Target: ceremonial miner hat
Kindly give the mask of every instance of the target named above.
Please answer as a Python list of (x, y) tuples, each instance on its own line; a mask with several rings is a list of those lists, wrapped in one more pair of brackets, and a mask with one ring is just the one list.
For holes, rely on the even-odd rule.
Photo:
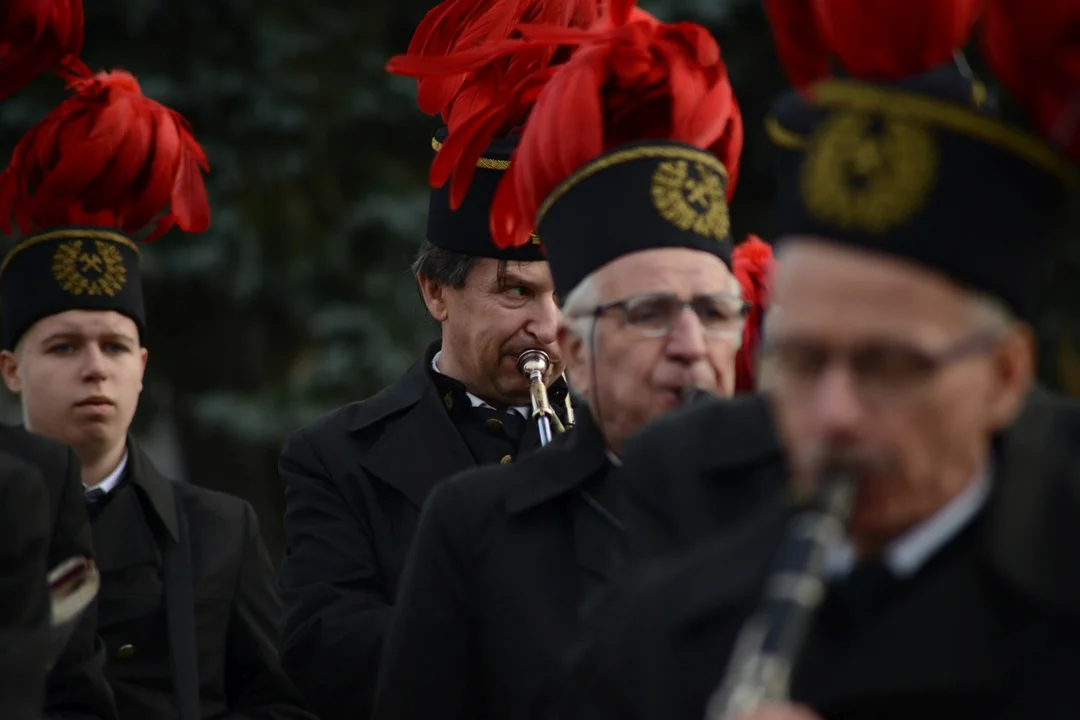
[[(887, 0), (877, 3), (824, 2), (786, 17), (785, 3), (772, 3), (770, 16), (781, 57), (798, 92), (780, 99), (766, 126), (778, 150), (776, 219), (783, 243), (802, 237), (818, 238), (903, 259), (931, 269), (975, 291), (995, 297), (1022, 317), (1029, 317), (1038, 276), (1072, 173), (1067, 163), (1043, 140), (990, 114), (982, 101), (985, 93), (953, 59), (965, 41), (982, 4), (965, 0), (945, 0), (913, 3)], [(836, 59), (847, 77), (825, 77), (828, 64), (807, 59), (810, 46)], [(809, 39), (815, 27), (831, 30)]]
[(175, 226), (190, 232), (201, 232), (209, 226), (209, 207), (202, 175), (208, 164), (186, 121), (175, 112), (143, 96), (135, 78), (124, 70), (93, 75), (83, 64), (72, 63), (68, 82), (72, 94), (20, 141), (6, 170), (0, 176), (0, 230), (9, 237), (18, 231), (23, 237), (0, 263), (0, 301), (3, 305), (3, 345), (10, 350), (39, 319), (70, 310), (112, 310), (132, 318), (144, 337), (146, 324), (140, 275), (140, 252), (135, 237), (149, 243)]
[(778, 106), (771, 134), (780, 146), (776, 214), (781, 236), (816, 237), (909, 260), (937, 271), (974, 290), (997, 298), (1023, 317), (1030, 311), (1034, 285), (1052, 228), (1065, 197), (1069, 168), (1042, 140), (952, 100), (908, 90), (835, 80), (817, 85), (805, 99), (792, 96)]
[(615, 147), (579, 168), (546, 197), (536, 215), (537, 234), (544, 242), (558, 294), (564, 297), (587, 276), (621, 256), (648, 249), (678, 246), (713, 254), (731, 267), (733, 247), (727, 199), (733, 181), (728, 167), (713, 153), (685, 143), (667, 140), (646, 140)]
[[(510, 159), (518, 139), (518, 135), (509, 135), (492, 141), (476, 162), (475, 174), (460, 205), (454, 210), (451, 205), (451, 182), (431, 189), (427, 225), (427, 238), (430, 243), (444, 249), (471, 256), (496, 258), (502, 260), (531, 261), (545, 259), (538, 239), (534, 234), (527, 243), (519, 246), (499, 247), (492, 240), (489, 218), (491, 207), (499, 182), (510, 165)], [(432, 140), (432, 148), (438, 153), (447, 137), (448, 130), (444, 127), (437, 131)]]
[[(496, 190), (509, 165), (528, 106), (515, 115), (501, 112), (501, 96), (523, 78), (566, 60), (568, 50), (510, 52), (494, 59), (476, 59), (470, 54), (479, 44), (503, 42), (513, 35), (519, 23), (526, 21), (552, 27), (587, 27), (597, 18), (599, 0), (495, 0), (479, 4), (471, 0), (445, 0), (427, 13), (415, 32), (406, 54), (393, 57), (387, 64), (388, 72), (417, 78), (417, 99), (422, 112), (441, 116), (446, 125), (436, 132), (431, 145), (437, 153), (432, 165), (427, 240), (435, 246), (471, 256), (523, 261), (545, 259), (538, 239), (532, 234), (526, 242), (512, 246), (494, 244), (488, 217)], [(487, 143), (460, 145), (457, 135), (470, 119), (483, 121)], [(460, 54), (470, 57), (462, 64)]]

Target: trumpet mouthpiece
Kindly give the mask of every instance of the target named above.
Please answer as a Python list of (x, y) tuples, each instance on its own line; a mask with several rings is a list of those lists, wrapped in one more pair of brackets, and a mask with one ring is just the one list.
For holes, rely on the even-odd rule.
[(547, 353), (539, 349), (530, 349), (522, 352), (517, 361), (517, 368), (525, 377), (532, 377), (537, 374), (542, 377), (547, 371), (550, 366), (550, 359)]

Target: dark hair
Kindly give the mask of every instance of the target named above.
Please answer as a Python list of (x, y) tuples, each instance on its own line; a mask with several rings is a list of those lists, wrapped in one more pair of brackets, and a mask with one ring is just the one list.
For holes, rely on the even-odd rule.
[(476, 257), (440, 248), (425, 240), (421, 245), (411, 267), (413, 274), (418, 277), (423, 277), (459, 290), (465, 286), (469, 273), (476, 262)]

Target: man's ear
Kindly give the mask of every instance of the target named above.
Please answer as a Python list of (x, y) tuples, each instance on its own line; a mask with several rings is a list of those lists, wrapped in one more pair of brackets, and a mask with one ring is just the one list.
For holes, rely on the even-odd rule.
[(140, 378), (139, 389), (140, 393), (144, 388), (144, 380), (148, 359), (148, 350), (144, 347), (140, 347), (139, 352), (142, 368), (142, 373)]
[(431, 316), (438, 322), (444, 322), (448, 316), (446, 300), (446, 288), (441, 283), (422, 275), (417, 277), (418, 284), (426, 306)]
[(18, 367), (19, 363), (16, 354), (8, 350), (5, 350), (0, 353), (0, 374), (2, 374), (4, 383), (12, 393), (17, 395), (21, 393), (21, 381), (18, 374)]
[(1022, 323), (1017, 323), (1015, 327), (1007, 332), (992, 358), (995, 376), (994, 393), (990, 403), (990, 413), (995, 427), (1003, 429), (1009, 426), (1019, 414), (1034, 383), (1035, 370), (1036, 342), (1034, 333), (1030, 327)]

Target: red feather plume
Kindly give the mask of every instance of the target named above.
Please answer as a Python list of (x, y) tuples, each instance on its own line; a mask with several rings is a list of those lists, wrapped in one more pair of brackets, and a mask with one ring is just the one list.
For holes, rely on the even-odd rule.
[(762, 322), (769, 305), (769, 285), (775, 261), (771, 246), (756, 236), (752, 235), (736, 247), (733, 254), (733, 272), (741, 287), (743, 299), (750, 307), (746, 320), (742, 345), (736, 357), (736, 391), (752, 391), (754, 387), (756, 355), (760, 347)]
[(1050, 141), (1062, 148), (1073, 160), (1080, 160), (1080, 4), (1075, 0), (1041, 0), (1035, 3), (1012, 0), (990, 0), (982, 28), (982, 42), (988, 62), (1002, 84), (1029, 113), (1036, 126)]
[[(532, 46), (464, 71), (446, 74), (439, 68), (445, 56), (514, 37), (516, 26), (521, 23), (537, 23), (561, 27), (588, 27), (598, 18), (598, 0), (444, 0), (424, 17), (413, 36), (406, 54), (393, 57), (387, 65), (388, 72), (418, 77), (418, 103), (423, 112), (434, 115), (440, 113), (451, 134), (472, 113), (497, 101), (500, 92), (517, 84), (526, 77), (558, 61), (560, 55), (556, 46)], [(520, 117), (509, 121), (500, 131), (505, 134), (521, 121)]]
[(830, 60), (835, 60), (849, 76), (863, 80), (894, 81), (921, 74), (950, 60), (955, 52), (965, 44), (986, 0), (765, 0), (765, 6), (781, 62), (793, 86), (801, 90), (831, 75)]
[(82, 0), (3, 0), (0, 4), (0, 100), (17, 91), (38, 76), (57, 69), (67, 57), (78, 57), (82, 48), (84, 33), (84, 16)]
[(16, 147), (10, 164), (0, 176), (0, 230), (10, 234), (12, 214), (23, 233), (65, 226), (81, 225), (115, 228), (132, 235), (151, 227), (144, 241), (157, 239), (175, 225), (186, 232), (201, 233), (209, 227), (210, 209), (202, 174), (210, 169), (205, 153), (195, 139), (189, 123), (176, 112), (142, 95), (137, 79), (123, 70), (93, 75), (81, 62), (71, 62), (68, 79), (72, 94), (26, 134)]
[(535, 47), (577, 47), (565, 64), (533, 73), (499, 94), (494, 102), (470, 114), (449, 137), (432, 164), (431, 184), (439, 187), (452, 176), (451, 203), (455, 207), (464, 196), (479, 156), (507, 121), (530, 113), (520, 141), (492, 204), (492, 236), (499, 247), (517, 246), (529, 241), (540, 204), (568, 176), (612, 147), (642, 139), (670, 139), (701, 147), (717, 155), (729, 170), (728, 196), (735, 190), (743, 138), (742, 120), (717, 43), (705, 28), (691, 23), (664, 24), (635, 6), (634, 0), (610, 0), (597, 22), (585, 30), (532, 24), (518, 26), (521, 39), (493, 43), (446, 57), (439, 71), (448, 74), (482, 66), (508, 54)]

